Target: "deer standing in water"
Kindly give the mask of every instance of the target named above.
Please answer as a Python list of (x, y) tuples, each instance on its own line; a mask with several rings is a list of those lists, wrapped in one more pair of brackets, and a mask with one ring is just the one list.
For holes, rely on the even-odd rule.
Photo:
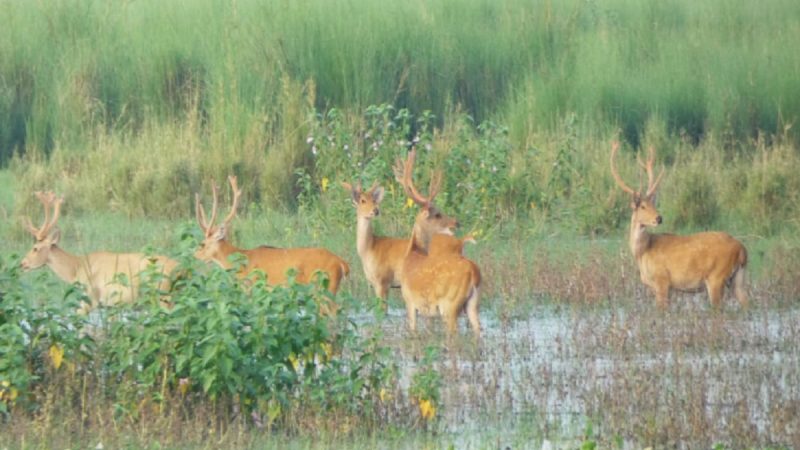
[(400, 277), (401, 292), (406, 305), (408, 325), (413, 332), (416, 328), (416, 314), (433, 315), (438, 311), (445, 321), (448, 333), (451, 337), (457, 330), (457, 318), (462, 311), (466, 311), (472, 330), (476, 338), (480, 338), (480, 326), (478, 310), (480, 294), (481, 274), (477, 264), (458, 253), (442, 253), (436, 254), (430, 251), (432, 238), (438, 233), (452, 234), (452, 229), (458, 227), (458, 221), (443, 214), (432, 202), (441, 188), (441, 172), (435, 172), (431, 179), (427, 197), (422, 195), (415, 187), (412, 178), (415, 152), (412, 148), (405, 161), (398, 160), (394, 168), (396, 179), (403, 187), (407, 196), (419, 206), (420, 210), (415, 219), (411, 236), (407, 241)]
[[(387, 298), (390, 287), (400, 287), (400, 274), (408, 245), (408, 239), (379, 236), (373, 232), (372, 220), (380, 215), (380, 205), (384, 196), (384, 189), (375, 183), (367, 190), (363, 191), (360, 182), (354, 187), (350, 183), (342, 182), (342, 186), (351, 194), (353, 204), (356, 209), (357, 220), (356, 241), (358, 254), (361, 260), (365, 275), (368, 281), (372, 286), (377, 296), (381, 299), (384, 311), (388, 308)], [(457, 238), (449, 234), (435, 234), (432, 238), (430, 248), (430, 254), (449, 253), (462, 254), (465, 242), (475, 242), (472, 237)]]
[(651, 147), (647, 163), (638, 162), (648, 177), (648, 187), (644, 194), (629, 187), (619, 176), (614, 161), (620, 144), (613, 142), (610, 161), (612, 176), (620, 188), (631, 195), (631, 216), (629, 240), (630, 248), (639, 269), (642, 282), (655, 292), (657, 304), (662, 308), (667, 308), (670, 290), (695, 291), (705, 287), (713, 307), (719, 307), (723, 298), (726, 283), (732, 283), (734, 293), (741, 305), (746, 308), (748, 302), (744, 286), (745, 268), (747, 261), (747, 251), (740, 242), (725, 232), (703, 232), (683, 236), (671, 234), (651, 234), (647, 229), (662, 224), (662, 217), (655, 208), (656, 191), (664, 173), (663, 167), (658, 176), (654, 177), (653, 168), (655, 154)]

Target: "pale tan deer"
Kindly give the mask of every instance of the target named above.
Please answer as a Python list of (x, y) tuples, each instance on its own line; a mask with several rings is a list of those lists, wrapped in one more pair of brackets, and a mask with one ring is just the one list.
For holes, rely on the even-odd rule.
[(133, 300), (138, 296), (139, 274), (154, 263), (156, 271), (164, 276), (158, 286), (163, 291), (168, 290), (170, 283), (169, 276), (177, 265), (176, 261), (164, 256), (150, 256), (140, 253), (127, 253), (95, 252), (84, 255), (72, 255), (59, 247), (60, 231), (55, 226), (59, 218), (63, 197), (58, 197), (52, 192), (36, 192), (35, 194), (44, 207), (45, 217), (40, 227), (34, 227), (29, 217), (25, 223), (26, 228), (35, 238), (34, 245), (21, 262), (22, 270), (29, 271), (47, 265), (59, 278), (69, 283), (77, 282), (84, 286), (92, 303), (82, 305), (78, 312), (87, 313), (99, 305), (108, 306)]
[(408, 154), (406, 161), (398, 160), (394, 168), (396, 179), (403, 187), (406, 193), (420, 208), (415, 220), (411, 236), (406, 245), (406, 250), (400, 276), (401, 292), (406, 305), (408, 325), (413, 332), (416, 328), (416, 314), (433, 315), (437, 311), (445, 319), (448, 334), (452, 336), (456, 332), (458, 315), (465, 310), (476, 339), (480, 337), (480, 324), (478, 311), (481, 274), (477, 264), (458, 253), (444, 253), (436, 254), (429, 252), (432, 238), (438, 233), (448, 234), (459, 225), (456, 220), (443, 214), (433, 203), (441, 185), (441, 172), (436, 172), (432, 175), (427, 198), (420, 194), (413, 184), (412, 177), (415, 153), (413, 148)]
[(642, 282), (653, 290), (659, 307), (667, 308), (670, 290), (696, 291), (705, 287), (713, 307), (719, 307), (724, 296), (725, 284), (732, 282), (735, 295), (742, 306), (746, 307), (748, 302), (744, 286), (745, 268), (747, 261), (746, 248), (736, 239), (724, 232), (704, 232), (683, 236), (668, 234), (650, 234), (646, 229), (662, 224), (662, 218), (655, 206), (655, 194), (664, 172), (663, 168), (656, 178), (653, 173), (654, 151), (651, 147), (646, 164), (638, 161), (648, 176), (648, 187), (644, 194), (629, 187), (619, 176), (614, 161), (620, 144), (613, 142), (610, 160), (612, 176), (620, 188), (632, 196), (631, 206), (632, 212), (630, 227), (629, 244), (639, 269)]
[[(374, 234), (371, 221), (380, 214), (380, 205), (384, 196), (384, 189), (375, 182), (368, 190), (363, 191), (360, 182), (354, 188), (350, 183), (342, 182), (342, 186), (351, 194), (353, 204), (356, 208), (357, 222), (356, 236), (357, 252), (362, 262), (363, 270), (368, 281), (372, 286), (377, 296), (381, 299), (384, 310), (388, 308), (387, 300), (390, 287), (400, 287), (400, 273), (408, 246), (408, 239), (379, 236)], [(448, 234), (435, 234), (431, 241), (430, 254), (449, 253), (462, 254), (465, 242), (474, 242), (474, 238), (470, 236), (458, 238)]]
[(305, 284), (312, 282), (317, 271), (324, 272), (328, 278), (328, 290), (336, 295), (342, 278), (349, 273), (349, 265), (341, 258), (324, 248), (279, 248), (263, 246), (251, 249), (242, 249), (229, 244), (227, 236), (231, 221), (235, 216), (241, 193), (235, 176), (229, 176), (229, 181), (233, 195), (231, 210), (221, 224), (215, 225), (218, 201), (218, 187), (212, 182), (213, 203), (210, 219), (206, 220), (206, 215), (200, 200), (200, 196), (196, 193), (196, 215), (199, 224), (204, 233), (204, 240), (195, 254), (196, 258), (205, 261), (212, 261), (227, 269), (232, 267), (232, 262), (228, 259), (231, 255), (240, 254), (245, 257), (246, 263), (242, 268), (241, 276), (245, 276), (256, 270), (262, 271), (267, 277), (267, 282), (271, 285), (285, 284), (287, 280), (287, 272), (292, 268), (295, 272), (295, 279), (298, 283)]

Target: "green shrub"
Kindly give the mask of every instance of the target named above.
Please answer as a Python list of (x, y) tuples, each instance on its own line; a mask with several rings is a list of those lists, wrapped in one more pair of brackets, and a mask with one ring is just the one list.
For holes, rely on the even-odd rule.
[(381, 425), (387, 414), (374, 414), (390, 406), (380, 401), (386, 391), (394, 392), (396, 369), (379, 343), (381, 333), (371, 332), (363, 339), (354, 323), (343, 314), (335, 318), (322, 316), (318, 304), (331, 299), (323, 281), (309, 285), (267, 286), (263, 275), (242, 281), (234, 271), (198, 265), (189, 251), (197, 243), (187, 234), (179, 273), (169, 294), (158, 290), (159, 273), (144, 273), (139, 299), (134, 303), (96, 310), (87, 317), (76, 314), (77, 301), (82, 298), (80, 288), (70, 287), (63, 302), (48, 301), (53, 287), (41, 286), (41, 276), (33, 286), (21, 282), (17, 260), (3, 261), (0, 267), (0, 379), (3, 395), (0, 407), (5, 414), (23, 414), (27, 411), (51, 407), (53, 398), (61, 398), (59, 409), (86, 408), (87, 394), (100, 411), (113, 404), (117, 420), (139, 420), (154, 411), (190, 416), (195, 408), (215, 410), (220, 424), (234, 419), (236, 411), (245, 412), (248, 423), (291, 430), (303, 426), (298, 417), (331, 416), (346, 421)]

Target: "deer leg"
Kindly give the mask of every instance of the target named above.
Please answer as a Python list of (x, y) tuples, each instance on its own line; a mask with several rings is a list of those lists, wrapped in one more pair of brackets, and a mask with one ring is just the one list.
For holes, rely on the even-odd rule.
[(719, 310), (721, 303), (724, 292), (724, 284), (722, 281), (712, 280), (706, 280), (706, 286), (712, 307)]
[(329, 275), (327, 290), (335, 296), (338, 291), (341, 275), (335, 271)]
[(657, 305), (660, 309), (665, 310), (668, 308), (669, 298), (669, 286), (664, 284), (657, 284), (659, 285), (650, 286), (653, 290), (656, 297), (656, 301)]
[(455, 335), (457, 332), (457, 319), (459, 310), (450, 306), (446, 307), (448, 308), (442, 310), (441, 312), (444, 317), (446, 325), (448, 335), (451, 336)]
[(415, 332), (416, 330), (416, 309), (410, 301), (406, 300), (407, 323), (410, 331)]
[(382, 306), (384, 313), (388, 312), (388, 295), (389, 283), (375, 283), (374, 287), (377, 297), (379, 297), (381, 301)]
[(476, 338), (480, 338), (480, 324), (478, 311), (479, 297), (479, 289), (475, 287), (471, 289), (469, 298), (467, 300), (466, 310), (471, 327)]
[(739, 268), (734, 276), (733, 285), (733, 289), (736, 297), (742, 307), (743, 308), (747, 308), (749, 303), (748, 300), (744, 285), (744, 280), (745, 276), (744, 272), (744, 268)]

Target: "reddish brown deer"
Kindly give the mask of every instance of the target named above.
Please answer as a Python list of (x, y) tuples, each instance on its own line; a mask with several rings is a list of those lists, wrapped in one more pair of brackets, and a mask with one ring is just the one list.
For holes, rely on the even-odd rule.
[(629, 244), (639, 269), (642, 282), (653, 290), (658, 306), (667, 308), (670, 290), (695, 291), (705, 287), (713, 307), (719, 307), (723, 298), (726, 283), (732, 282), (734, 294), (742, 306), (746, 307), (748, 302), (744, 286), (745, 268), (747, 261), (746, 248), (736, 239), (724, 232), (704, 232), (683, 236), (668, 234), (650, 234), (647, 227), (654, 227), (662, 223), (662, 218), (655, 206), (655, 194), (664, 172), (663, 168), (656, 178), (653, 172), (655, 154), (651, 147), (646, 164), (638, 161), (648, 177), (648, 187), (644, 194), (629, 187), (619, 176), (614, 161), (620, 144), (613, 142), (610, 160), (612, 175), (618, 186), (632, 196), (631, 206), (632, 212), (630, 227)]
[[(164, 277), (159, 284), (159, 288), (164, 291), (169, 289), (170, 281), (168, 276), (177, 265), (175, 261), (164, 256), (147, 256), (141, 253), (129, 253), (95, 252), (84, 255), (74, 255), (63, 250), (58, 245), (60, 238), (60, 231), (55, 226), (59, 218), (63, 197), (58, 197), (52, 192), (36, 192), (35, 194), (44, 207), (45, 216), (41, 226), (35, 228), (28, 217), (25, 226), (35, 239), (34, 245), (21, 262), (22, 269), (26, 271), (33, 270), (46, 265), (61, 279), (69, 283), (78, 282), (85, 287), (92, 304), (82, 304), (78, 312), (87, 313), (98, 305), (108, 306), (122, 302), (129, 302), (137, 297), (140, 282), (139, 274), (153, 264)], [(122, 281), (127, 276), (127, 284)]]
[[(354, 188), (350, 183), (342, 182), (342, 186), (350, 192), (357, 216), (356, 244), (358, 253), (367, 279), (374, 289), (377, 296), (381, 299), (385, 311), (388, 307), (387, 298), (390, 287), (400, 287), (400, 273), (408, 245), (408, 239), (379, 236), (374, 234), (371, 221), (380, 214), (380, 205), (384, 196), (384, 189), (375, 183), (367, 190), (363, 191), (360, 182)], [(471, 236), (459, 238), (446, 234), (435, 234), (432, 239), (430, 249), (431, 254), (448, 253), (462, 254), (465, 242), (475, 242)]]
[(349, 265), (341, 258), (324, 248), (277, 248), (264, 246), (251, 249), (242, 249), (234, 246), (228, 242), (227, 237), (231, 222), (235, 216), (241, 194), (236, 177), (230, 175), (228, 179), (233, 193), (232, 208), (220, 225), (214, 226), (217, 217), (218, 187), (212, 182), (213, 201), (210, 219), (206, 220), (206, 215), (200, 200), (200, 196), (196, 193), (196, 217), (205, 237), (194, 257), (204, 261), (213, 261), (226, 269), (232, 266), (229, 256), (236, 254), (242, 254), (246, 259), (241, 275), (245, 276), (255, 270), (261, 270), (267, 277), (267, 282), (272, 285), (286, 284), (288, 270), (293, 269), (296, 273), (295, 278), (298, 283), (306, 284), (311, 282), (316, 272), (320, 271), (328, 276), (328, 290), (335, 295), (339, 288), (342, 278), (349, 273)]
[(407, 243), (400, 276), (401, 292), (406, 305), (408, 325), (413, 332), (416, 328), (416, 314), (433, 315), (438, 311), (446, 323), (448, 334), (452, 336), (457, 331), (457, 317), (465, 310), (476, 339), (480, 337), (480, 326), (478, 310), (481, 274), (477, 264), (458, 253), (443, 253), (435, 254), (430, 251), (432, 237), (438, 233), (448, 234), (459, 225), (456, 220), (444, 214), (432, 203), (441, 186), (441, 172), (435, 172), (431, 179), (427, 198), (415, 188), (412, 179), (415, 152), (413, 148), (408, 155), (406, 161), (398, 160), (394, 168), (396, 179), (403, 187), (406, 193), (420, 208), (415, 220), (411, 236)]

